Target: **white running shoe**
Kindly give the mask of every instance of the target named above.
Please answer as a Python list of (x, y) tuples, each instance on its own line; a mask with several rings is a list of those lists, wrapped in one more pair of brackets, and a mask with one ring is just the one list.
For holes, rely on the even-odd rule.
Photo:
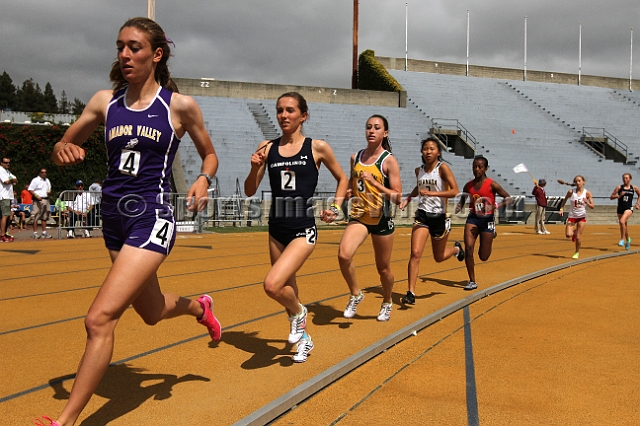
[(89, 231), (90, 230), (85, 229), (83, 232), (84, 239), (85, 238), (90, 238), (92, 237)]
[(390, 319), (390, 315), (392, 308), (392, 303), (385, 303), (383, 302), (379, 313), (377, 317), (378, 322), (379, 321), (387, 321)]
[(546, 230), (545, 229), (544, 234), (548, 235), (551, 234), (550, 231)]
[(356, 312), (357, 308), (357, 305), (365, 298), (361, 290), (359, 294), (360, 295), (356, 296), (351, 295), (348, 303), (344, 311), (343, 316), (346, 318), (353, 318)]
[(292, 358), (294, 362), (300, 363), (305, 362), (310, 354), (310, 351), (315, 347), (312, 341), (311, 336), (308, 335), (304, 338), (300, 339), (297, 345), (297, 352)]
[(67, 234), (67, 238), (71, 239), (75, 238), (75, 235), (73, 230), (69, 230)]
[(291, 330), (288, 338), (288, 342), (293, 344), (298, 342), (303, 336), (305, 331), (306, 325), (307, 314), (308, 312), (306, 307), (300, 304), (302, 311), (296, 315), (289, 317), (289, 321), (291, 322)]
[(464, 288), (464, 290), (473, 290), (478, 288), (477, 282), (469, 281), (467, 285)]

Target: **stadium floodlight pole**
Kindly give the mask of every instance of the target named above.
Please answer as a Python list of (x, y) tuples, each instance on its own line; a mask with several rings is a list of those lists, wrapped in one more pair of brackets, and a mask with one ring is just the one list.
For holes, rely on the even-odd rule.
[(408, 71), (408, 2), (406, 2), (405, 5), (405, 71)]
[(469, 76), (469, 38), (470, 18), (470, 12), (468, 8), (467, 11), (467, 27), (466, 48), (466, 76)]
[(359, 13), (358, 8), (359, 0), (354, 0), (353, 7), (353, 47), (352, 70), (352, 89), (358, 89), (358, 76), (357, 72), (358, 66), (358, 17)]
[(578, 74), (578, 85), (582, 84), (581, 83), (581, 46), (582, 42), (581, 37), (581, 23), (580, 21), (579, 28), (579, 55)]
[(524, 71), (523, 80), (526, 81), (527, 77), (527, 17), (525, 14), (524, 21)]
[(629, 83), (629, 91), (633, 91), (632, 86), (632, 63), (633, 43), (633, 28), (631, 28), (631, 32), (630, 51), (630, 64)]
[(155, 20), (155, 0), (148, 0), (148, 18), (152, 20)]

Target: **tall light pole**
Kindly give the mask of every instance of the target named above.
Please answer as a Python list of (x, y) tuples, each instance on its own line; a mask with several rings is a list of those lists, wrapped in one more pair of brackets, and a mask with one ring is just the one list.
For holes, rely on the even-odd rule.
[(155, 21), (155, 0), (148, 0), (148, 18)]
[(525, 16), (524, 19), (524, 74), (523, 78), (525, 82), (527, 78), (527, 16)]
[(633, 91), (632, 86), (632, 63), (633, 43), (633, 28), (631, 28), (631, 34), (630, 53), (630, 65), (629, 84), (629, 90), (632, 91)]
[(352, 70), (352, 89), (358, 89), (358, 76), (357, 72), (358, 66), (358, 11), (358, 0), (354, 0), (353, 7), (353, 47)]
[(582, 84), (581, 83), (581, 42), (582, 44), (581, 35), (581, 23), (580, 21), (579, 28), (579, 58), (578, 81), (578, 85)]
[(469, 76), (469, 39), (470, 19), (470, 12), (468, 8), (467, 11), (467, 24), (466, 45), (466, 76)]
[(405, 71), (408, 71), (408, 3), (409, 2), (405, 3)]

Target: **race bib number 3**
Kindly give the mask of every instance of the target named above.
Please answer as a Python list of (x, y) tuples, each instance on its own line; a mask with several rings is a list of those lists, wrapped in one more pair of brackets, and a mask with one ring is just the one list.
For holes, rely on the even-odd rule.
[(167, 248), (171, 242), (174, 230), (174, 223), (163, 219), (157, 219), (151, 234), (151, 238), (150, 239), (151, 243), (155, 244), (164, 248)]
[(128, 175), (137, 176), (139, 171), (141, 154), (137, 151), (122, 149), (119, 167), (120, 172)]
[(294, 171), (286, 170), (281, 170), (281, 190), (286, 191), (296, 191), (296, 175)]

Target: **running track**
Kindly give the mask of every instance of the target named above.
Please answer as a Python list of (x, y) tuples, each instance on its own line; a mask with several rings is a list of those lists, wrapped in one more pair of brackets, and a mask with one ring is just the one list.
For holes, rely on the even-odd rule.
[[(632, 302), (637, 299), (636, 285), (621, 278), (634, 276), (638, 259), (634, 245), (628, 255), (585, 263), (534, 279), (473, 303), (390, 348), (274, 421), (278, 424), (493, 424), (635, 424), (640, 396), (634, 377), (638, 377), (638, 316)], [(380, 324), (375, 319), (381, 301), (371, 246), (367, 241), (356, 256), (361, 287), (368, 287), (355, 319), (342, 319), (347, 291), (335, 257), (342, 230), (331, 227), (322, 230), (317, 248), (298, 276), (302, 300), (310, 309), (309, 329), (316, 346), (308, 362), (298, 365), (291, 362), (292, 346), (286, 343), (288, 321), (280, 308), (263, 294), (261, 282), (269, 267), (265, 233), (179, 236), (174, 251), (158, 272), (163, 290), (189, 296), (211, 293), (224, 328), (221, 343), (211, 343), (205, 330), (190, 318), (177, 318), (149, 328), (129, 309), (117, 328), (113, 365), (77, 424), (89, 425), (186, 424), (234, 424), (345, 360), (415, 322), (470, 295), (462, 290), (467, 275), (463, 264), (453, 259), (436, 265), (427, 249), (421, 265), (417, 304), (404, 310), (398, 303), (405, 291), (410, 228), (397, 228), (393, 260), (396, 284), (391, 322)], [(38, 414), (56, 415), (64, 405), (84, 344), (83, 318), (110, 265), (101, 238), (88, 240), (28, 241), (0, 245), (3, 266), (0, 281), (0, 355), (3, 379), (0, 383), (0, 414), (7, 424), (30, 424)], [(572, 244), (564, 239), (561, 226), (551, 227), (552, 236), (535, 236), (530, 226), (500, 227), (491, 260), (475, 265), (481, 290), (536, 271), (572, 262)], [(580, 260), (620, 252), (616, 225), (587, 225)], [(454, 228), (450, 241), (462, 238), (462, 228)]]

